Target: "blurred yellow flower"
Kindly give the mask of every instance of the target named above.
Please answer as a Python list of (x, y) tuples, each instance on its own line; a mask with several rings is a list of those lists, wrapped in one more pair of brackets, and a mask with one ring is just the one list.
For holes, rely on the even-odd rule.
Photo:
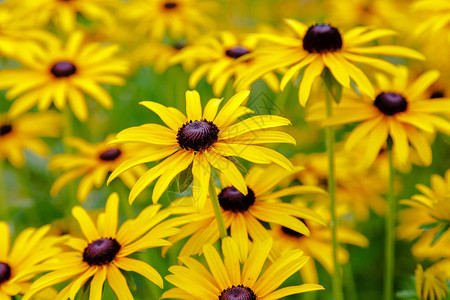
[[(51, 196), (56, 196), (65, 185), (79, 177), (83, 177), (78, 184), (77, 195), (78, 201), (84, 202), (94, 187), (99, 188), (104, 184), (108, 173), (113, 171), (119, 165), (136, 154), (138, 150), (136, 146), (132, 144), (122, 145), (110, 145), (109, 143), (115, 138), (112, 134), (103, 141), (98, 143), (92, 144), (80, 138), (72, 137), (65, 139), (65, 145), (76, 149), (78, 153), (74, 154), (60, 154), (52, 157), (49, 164), (49, 169), (55, 171), (65, 171), (54, 183), (50, 192)], [(145, 167), (141, 165), (133, 168), (123, 173), (119, 177), (130, 189), (136, 182), (138, 177), (147, 171)], [(142, 151), (142, 147), (138, 148)]]
[(446, 298), (448, 293), (448, 287), (446, 279), (441, 274), (439, 269), (431, 267), (424, 271), (422, 266), (418, 265), (415, 271), (415, 280), (416, 290), (417, 296), (419, 300), (442, 300)]
[(24, 149), (29, 149), (34, 153), (43, 156), (48, 155), (50, 151), (46, 144), (39, 138), (44, 137), (59, 137), (62, 121), (60, 114), (50, 111), (47, 112), (33, 113), (29, 113), (16, 117), (11, 117), (7, 115), (0, 115), (0, 159), (7, 159), (14, 167), (23, 167), (25, 163), (25, 158)]
[(302, 268), (308, 259), (300, 250), (290, 252), (276, 260), (262, 272), (272, 245), (272, 239), (255, 242), (248, 259), (243, 265), (242, 270), (239, 260), (239, 247), (232, 238), (228, 237), (223, 240), (222, 247), (223, 259), (219, 254), (217, 250), (210, 244), (204, 246), (203, 251), (209, 270), (193, 258), (185, 257), (179, 258), (186, 266), (173, 266), (168, 269), (172, 274), (165, 277), (167, 281), (176, 286), (163, 294), (161, 298), (182, 299), (199, 299), (206, 300), (229, 299), (265, 299), (270, 300), (283, 299), (287, 296), (312, 291), (323, 290), (322, 286), (315, 284), (305, 284), (278, 289), (289, 277)]
[(377, 68), (392, 74), (397, 74), (395, 66), (384, 60), (367, 56), (368, 55), (382, 55), (397, 56), (422, 60), (424, 59), (423, 55), (411, 49), (402, 46), (392, 45), (362, 46), (370, 42), (383, 37), (396, 35), (395, 31), (384, 29), (372, 29), (368, 27), (355, 27), (343, 34), (337, 28), (327, 24), (316, 24), (309, 27), (301, 22), (291, 19), (284, 20), (291, 30), (293, 34), (256, 34), (255, 37), (267, 43), (262, 45), (254, 52), (254, 56), (262, 62), (253, 67), (237, 84), (238, 88), (242, 86), (247, 86), (268, 72), (284, 68), (280, 89), (284, 89), (291, 79), (296, 79), (300, 71), (304, 69), (300, 84), (298, 97), (301, 105), (305, 106), (309, 98), (312, 85), (315, 79), (321, 74), (325, 67), (329, 69), (332, 75), (343, 87), (349, 88), (351, 80), (355, 82), (359, 90), (370, 98), (374, 98), (374, 89), (366, 75), (355, 64), (362, 63)]
[(116, 169), (108, 179), (108, 183), (128, 169), (137, 165), (163, 159), (159, 164), (149, 170), (139, 179), (130, 192), (129, 198), (130, 204), (149, 185), (159, 177), (153, 191), (152, 199), (155, 204), (163, 193), (177, 175), (192, 165), (193, 185), (193, 193), (195, 204), (202, 208), (208, 194), (211, 173), (211, 166), (223, 173), (236, 189), (247, 195), (247, 186), (242, 175), (234, 163), (228, 158), (236, 156), (252, 162), (266, 164), (274, 162), (288, 169), (292, 169), (292, 165), (289, 160), (275, 150), (255, 145), (266, 143), (295, 143), (292, 137), (283, 132), (266, 129), (282, 126), (290, 125), (290, 121), (283, 117), (271, 115), (258, 115), (236, 123), (237, 119), (252, 112), (249, 108), (240, 105), (250, 96), (250, 91), (242, 91), (234, 95), (218, 112), (222, 99), (213, 98), (209, 100), (202, 114), (202, 107), (200, 97), (197, 91), (186, 91), (186, 108), (187, 116), (175, 108), (167, 107), (155, 102), (145, 101), (140, 103), (146, 107), (156, 113), (169, 128), (156, 124), (146, 124), (141, 126), (128, 128), (118, 133), (115, 143), (122, 143), (133, 142), (156, 146), (153, 151), (144, 150), (127, 160)]
[(45, 110), (53, 103), (60, 110), (64, 109), (68, 101), (76, 117), (82, 121), (86, 121), (88, 116), (88, 110), (83, 92), (88, 94), (106, 108), (110, 109), (113, 105), (113, 100), (106, 90), (98, 84), (104, 84), (121, 85), (125, 83), (123, 77), (128, 71), (128, 63), (114, 56), (120, 49), (118, 45), (108, 45), (104, 46), (99, 43), (84, 43), (84, 38), (82, 32), (76, 32), (70, 35), (66, 43), (53, 38), (47, 41), (46, 47), (30, 49), (31, 51), (22, 53), (18, 59), (24, 67), (19, 69), (5, 69), (0, 71), (0, 89), (9, 89), (6, 95), (7, 100), (16, 98), (10, 109), (9, 113), (14, 116), (31, 109), (34, 105), (38, 105), (39, 110)]

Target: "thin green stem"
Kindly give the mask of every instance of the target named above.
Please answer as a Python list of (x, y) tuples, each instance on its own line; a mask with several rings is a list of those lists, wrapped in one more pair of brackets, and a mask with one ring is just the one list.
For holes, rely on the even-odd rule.
[[(341, 269), (337, 257), (338, 248), (338, 244), (336, 236), (337, 222), (335, 198), (335, 190), (336, 186), (335, 177), (335, 155), (334, 151), (335, 137), (334, 127), (328, 126), (326, 129), (326, 146), (328, 157), (329, 164), (328, 183), (328, 191), (330, 200), (331, 226), (332, 237), (333, 255), (334, 272), (332, 276), (332, 287), (334, 300), (343, 300), (343, 296), (341, 276)], [(332, 99), (326, 90), (326, 107), (327, 117), (332, 116)]]
[[(75, 182), (69, 182), (66, 187), (66, 193), (67, 197), (62, 198), (64, 202), (63, 206), (65, 209), (65, 215), (64, 215), (67, 220), (72, 220), (69, 222), (74, 222), (72, 215), (72, 208), (78, 204), (76, 184)], [(73, 136), (73, 130), (74, 132), (73, 125), (72, 114), (68, 106), (64, 110), (64, 126), (63, 135), (64, 139), (66, 139)], [(73, 150), (65, 146), (64, 149), (66, 153), (72, 153)]]
[(216, 188), (214, 182), (213, 176), (211, 176), (209, 188), (209, 192), (211, 200), (219, 230), (221, 238), (223, 239), (223, 238), (227, 237), (227, 231), (224, 222), (222, 214), (220, 205), (216, 191)]
[(349, 260), (344, 266), (344, 283), (346, 291), (346, 299), (351, 300), (356, 300), (358, 299), (357, 294), (355, 282), (352, 265), (350, 259)]
[(6, 188), (5, 184), (4, 171), (4, 161), (0, 159), (0, 220), (7, 220), (8, 214), (8, 200)]
[(388, 140), (388, 145), (387, 149), (389, 160), (389, 180), (388, 203), (388, 214), (386, 218), (385, 253), (385, 267), (384, 290), (384, 300), (392, 300), (394, 292), (394, 278), (395, 256), (395, 233), (396, 211), (396, 202), (394, 192), (394, 184), (395, 170), (393, 164), (392, 149), (391, 144)]

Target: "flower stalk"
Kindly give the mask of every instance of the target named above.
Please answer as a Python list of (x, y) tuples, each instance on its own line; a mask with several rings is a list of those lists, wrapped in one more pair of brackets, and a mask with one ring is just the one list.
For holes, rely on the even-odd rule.
[(222, 214), (220, 205), (216, 191), (216, 189), (213, 176), (211, 176), (210, 179), (209, 191), (210, 197), (214, 211), (219, 230), (221, 238), (222, 239), (226, 237), (227, 237), (227, 231), (224, 222)]

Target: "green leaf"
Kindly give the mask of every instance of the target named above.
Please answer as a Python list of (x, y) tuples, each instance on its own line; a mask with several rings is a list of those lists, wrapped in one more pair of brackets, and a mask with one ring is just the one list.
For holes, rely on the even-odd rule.
[(438, 222), (431, 222), (433, 223), (428, 223), (420, 225), (419, 228), (424, 230), (424, 232), (426, 232), (433, 229), (437, 227), (442, 223)]
[(437, 231), (431, 243), (431, 247), (442, 235), (443, 234), (449, 229), (450, 225), (446, 224), (448, 225), (443, 226), (438, 232)]
[(128, 287), (129, 285), (130, 290), (135, 291), (137, 290), (137, 287), (135, 282), (133, 278), (128, 271), (121, 270), (122, 273), (126, 279), (127, 283)]
[(92, 280), (92, 276), (82, 287), (78, 293), (77, 298), (79, 300), (89, 300), (90, 292), (90, 285)]
[(188, 168), (181, 172), (178, 176), (178, 187), (179, 193), (182, 193), (188, 189), (191, 184), (193, 180), (192, 169), (192, 163)]
[(342, 94), (342, 88), (341, 84), (337, 81), (331, 73), (328, 68), (325, 68), (322, 74), (322, 77), (328, 90), (332, 96), (335, 102), (338, 103), (340, 102)]

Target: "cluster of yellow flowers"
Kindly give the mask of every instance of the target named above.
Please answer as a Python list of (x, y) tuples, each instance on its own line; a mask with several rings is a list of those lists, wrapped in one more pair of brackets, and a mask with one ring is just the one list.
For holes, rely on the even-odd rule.
[[(447, 160), (436, 162), (444, 174), (432, 174), (430, 187), (420, 183), (416, 196), (404, 186), (397, 171), (412, 176), (415, 184), (422, 181), (413, 176), (431, 166), (435, 139), (448, 152), (448, 145), (439, 133), (450, 135), (450, 56), (450, 2), (444, 0), (243, 1), (177, 0), (7, 0), (0, 3), (0, 87), (3, 91), (0, 109), (0, 300), (7, 299), (90, 299), (108, 299), (114, 293), (118, 299), (240, 299), (285, 299), (302, 293), (328, 289), (321, 294), (336, 300), (351, 299), (351, 283), (343, 295), (342, 274), (348, 282), (352, 247), (369, 248), (369, 240), (359, 227), (385, 217), (384, 300), (394, 300), (395, 238), (410, 240), (412, 256), (430, 268), (418, 265), (411, 294), (421, 300), (446, 299), (450, 277), (450, 167)], [(20, 188), (27, 190), (27, 198), (34, 198), (32, 188), (14, 182), (22, 174), (28, 174), (28, 181), (48, 182), (37, 174), (51, 177), (52, 185), (38, 187), (54, 208), (57, 201), (65, 202), (56, 214), (38, 217), (52, 211), (32, 201), (37, 217), (29, 221), (15, 201), (21, 197)], [(161, 288), (137, 291), (135, 277), (127, 272), (138, 273)], [(12, 244), (10, 227), (23, 229)], [(396, 208), (400, 192), (405, 198), (401, 212)], [(379, 286), (365, 296), (381, 298)], [(52, 154), (49, 160), (36, 160), (29, 152), (45, 157)], [(94, 207), (103, 207), (94, 223)], [(164, 279), (171, 284), (166, 289), (160, 273), (169, 274)], [(60, 175), (54, 180), (44, 167)], [(150, 111), (144, 117), (138, 103)], [(164, 125), (150, 122), (157, 115)], [(27, 227), (53, 222), (39, 228)], [(331, 279), (321, 277), (324, 269)]]

